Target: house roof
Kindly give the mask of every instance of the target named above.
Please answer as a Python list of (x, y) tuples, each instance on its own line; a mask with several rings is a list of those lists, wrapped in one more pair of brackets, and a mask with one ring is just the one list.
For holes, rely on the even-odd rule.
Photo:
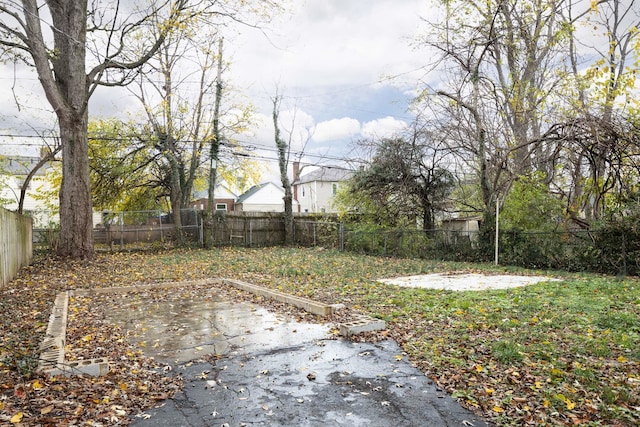
[(349, 179), (353, 175), (353, 171), (338, 167), (329, 167), (323, 166), (318, 169), (301, 176), (294, 184), (300, 184), (317, 181), (328, 182), (336, 182), (343, 181)]
[(279, 186), (272, 182), (266, 182), (256, 185), (252, 186), (251, 188), (237, 198), (236, 203), (240, 204), (241, 203), (242, 203), (265, 187), (271, 185), (272, 185), (281, 190), (283, 190)]
[[(214, 190), (214, 197), (217, 199), (235, 199), (237, 196), (237, 194), (231, 190), (225, 183), (217, 183)], [(193, 192), (193, 198), (197, 200), (198, 199), (204, 199), (208, 197), (208, 189)]]
[[(21, 156), (0, 156), (0, 173), (17, 176), (26, 176), (37, 164), (41, 160), (39, 157)], [(36, 175), (40, 176), (45, 174), (49, 166), (48, 164), (36, 171)]]

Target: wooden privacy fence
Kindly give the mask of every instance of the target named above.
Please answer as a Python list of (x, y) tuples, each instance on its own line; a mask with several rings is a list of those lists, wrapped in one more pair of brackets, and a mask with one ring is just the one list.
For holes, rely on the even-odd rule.
[(27, 265), (31, 262), (33, 251), (33, 241), (32, 218), (21, 215), (0, 208), (0, 287), (6, 285), (15, 275), (22, 266)]
[[(150, 211), (102, 212), (102, 222), (93, 229), (94, 243), (112, 246), (128, 247), (142, 245), (143, 247), (154, 242), (160, 242), (173, 241), (176, 237), (176, 230), (171, 213), (166, 213), (156, 210)], [(196, 209), (186, 209), (181, 211), (182, 225), (182, 233), (187, 241), (201, 242), (201, 217)]]
[[(208, 247), (224, 245), (231, 245), (253, 247), (273, 246), (285, 244), (285, 227), (284, 214), (280, 212), (218, 212), (210, 219), (204, 213), (204, 218), (201, 222), (203, 229), (204, 245)], [(319, 246), (343, 249), (345, 231), (343, 225), (330, 215), (294, 214), (293, 243), (302, 246)]]
[(202, 223), (203, 230), (202, 234), (204, 246), (236, 245), (252, 247), (271, 246), (285, 243), (284, 219), (282, 213), (258, 212), (226, 213), (219, 212), (211, 218), (205, 217)]

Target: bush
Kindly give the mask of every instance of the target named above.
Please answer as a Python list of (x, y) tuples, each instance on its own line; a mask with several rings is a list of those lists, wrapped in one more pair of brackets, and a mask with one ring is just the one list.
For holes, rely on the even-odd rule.
[(603, 223), (599, 224), (595, 227), (594, 239), (593, 243), (594, 255), (598, 258), (594, 264), (602, 270), (598, 272), (626, 275), (638, 275), (640, 272), (639, 266), (640, 256), (640, 214), (636, 214), (629, 216), (615, 218)]

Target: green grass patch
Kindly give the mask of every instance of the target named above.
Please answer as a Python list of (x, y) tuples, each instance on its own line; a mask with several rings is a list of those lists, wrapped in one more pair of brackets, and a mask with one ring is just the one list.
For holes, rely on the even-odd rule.
[(426, 260), (368, 256), (329, 250), (286, 248), (224, 249), (174, 251), (146, 256), (148, 280), (211, 277), (235, 278), (296, 295), (305, 295), (324, 302), (345, 304), (350, 309), (387, 320), (389, 329), (415, 363), (447, 390), (464, 390), (460, 400), (479, 404), (497, 425), (520, 425), (524, 423), (559, 425), (577, 420), (586, 425), (640, 425), (640, 385), (640, 283), (636, 278), (623, 279), (598, 275), (554, 272), (563, 282), (548, 282), (506, 290), (459, 292), (405, 288), (380, 284), (376, 279), (437, 272), (477, 272), (487, 274), (551, 274), (515, 268), (496, 267), (489, 264), (450, 263)]
[(596, 325), (603, 329), (615, 330), (623, 332), (640, 332), (640, 318), (638, 318), (637, 314), (626, 311), (618, 311), (612, 310), (598, 317), (595, 322)]
[(515, 342), (506, 340), (502, 340), (495, 343), (492, 347), (492, 354), (495, 359), (500, 362), (504, 364), (512, 364), (521, 362), (523, 359), (522, 346)]

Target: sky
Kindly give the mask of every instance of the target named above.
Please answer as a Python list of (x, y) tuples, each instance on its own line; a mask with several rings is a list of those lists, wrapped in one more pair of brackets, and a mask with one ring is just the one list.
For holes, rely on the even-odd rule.
[(281, 111), (282, 126), (286, 128), (291, 121), (292, 111), (296, 112), (296, 124), (311, 129), (311, 139), (305, 146), (305, 153), (324, 157), (308, 157), (306, 161), (328, 164), (340, 157), (349, 157), (353, 141), (361, 138), (389, 136), (403, 129), (413, 119), (407, 108), (415, 92), (417, 79), (424, 74), (424, 52), (412, 47), (428, 10), (428, 0), (307, 0), (296, 2), (289, 14), (280, 16), (265, 35), (257, 31), (243, 31), (241, 35), (230, 40), (232, 54), (230, 75), (237, 85), (244, 88), (257, 109), (263, 123), (256, 133), (256, 140), (273, 145), (273, 127), (270, 123), (272, 106), (271, 101), (276, 92), (283, 96)]
[[(250, 134), (239, 136), (239, 140), (254, 147), (269, 147), (261, 152), (263, 158), (275, 157), (271, 117), (273, 96), (277, 93), (283, 97), (280, 113), (282, 128), (288, 130), (295, 124), (292, 142), (292, 149), (300, 151), (305, 140), (303, 162), (315, 164), (344, 164), (343, 159), (349, 158), (353, 141), (361, 138), (389, 136), (403, 129), (413, 119), (407, 108), (416, 88), (416, 80), (424, 74), (425, 52), (411, 47), (424, 19), (429, 13), (427, 0), (287, 0), (288, 9), (261, 30), (241, 26), (229, 28), (225, 38), (225, 54), (231, 63), (225, 76), (246, 102), (251, 103), (256, 109), (256, 125)], [(5, 151), (32, 152), (37, 149), (38, 139), (29, 139), (27, 145), (19, 145), (20, 138), (9, 139), (7, 135), (29, 135), (55, 127), (55, 121), (35, 75), (30, 70), (14, 69), (12, 64), (2, 64), (0, 68), (0, 83), (3, 89), (0, 99), (0, 133)], [(122, 117), (123, 112), (139, 108), (135, 101), (125, 95), (125, 91), (117, 88), (101, 88), (93, 95), (90, 107), (90, 118)], [(267, 160), (265, 180), (273, 178), (277, 163)], [(16, 98), (22, 107), (16, 106)]]

